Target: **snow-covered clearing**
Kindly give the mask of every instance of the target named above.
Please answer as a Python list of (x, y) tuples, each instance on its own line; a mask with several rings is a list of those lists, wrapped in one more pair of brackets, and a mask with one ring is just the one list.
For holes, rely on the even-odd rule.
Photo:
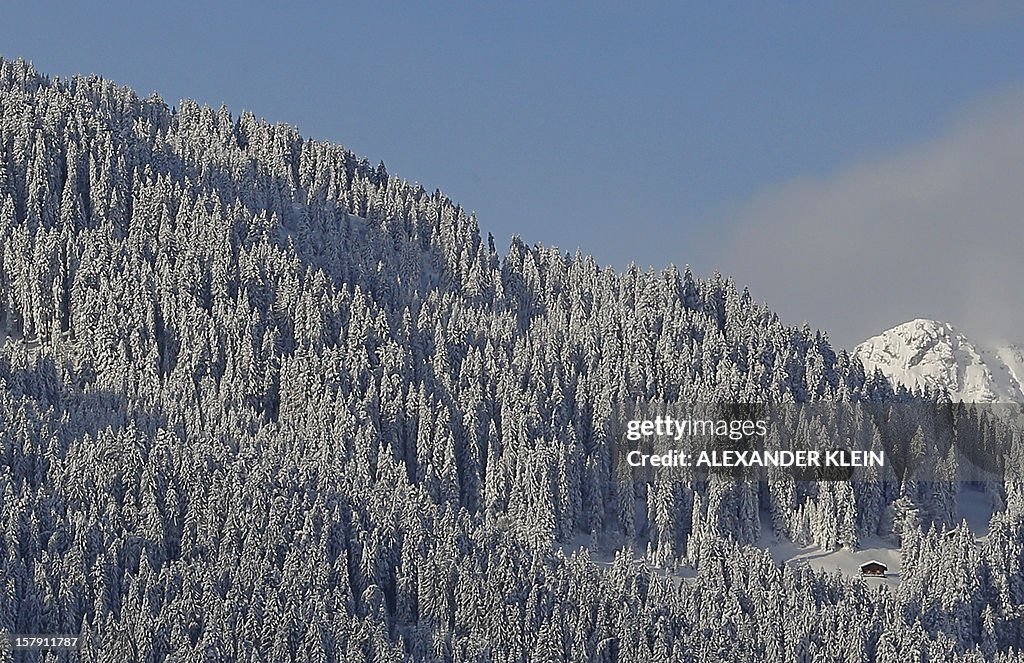
[(969, 528), (977, 540), (984, 539), (987, 535), (989, 522), (995, 510), (995, 506), (992, 502), (991, 497), (983, 491), (970, 486), (964, 486), (957, 498), (957, 515), (960, 520), (966, 520)]
[(870, 539), (861, 543), (860, 549), (853, 551), (843, 548), (832, 551), (825, 551), (817, 546), (798, 546), (783, 538), (776, 540), (769, 536), (764, 536), (758, 546), (769, 551), (776, 563), (798, 566), (807, 566), (818, 571), (829, 572), (839, 571), (844, 575), (852, 577), (860, 577), (860, 566), (870, 561), (877, 561), (888, 566), (885, 578), (865, 577), (865, 581), (874, 584), (884, 584), (894, 587), (899, 584), (901, 567), (901, 555), (899, 547), (877, 538)]

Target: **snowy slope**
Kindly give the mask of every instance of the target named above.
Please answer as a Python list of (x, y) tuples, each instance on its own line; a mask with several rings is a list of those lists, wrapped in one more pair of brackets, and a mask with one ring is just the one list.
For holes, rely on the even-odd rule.
[(982, 346), (972, 341), (950, 324), (926, 319), (918, 319), (897, 326), (865, 341), (853, 350), (870, 373), (876, 368), (890, 378), (909, 387), (930, 387), (934, 389), (948, 389), (953, 399), (971, 402), (1009, 402), (1024, 403), (1024, 352), (1019, 346), (1007, 345), (991, 348)]

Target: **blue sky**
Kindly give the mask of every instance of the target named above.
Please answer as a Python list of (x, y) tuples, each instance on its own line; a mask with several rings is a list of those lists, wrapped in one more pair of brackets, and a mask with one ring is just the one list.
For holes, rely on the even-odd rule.
[[(824, 326), (849, 324), (782, 288), (760, 292), (756, 284), (765, 274), (745, 270), (742, 235), (760, 223), (757, 203), (806, 181), (828, 188), (865, 164), (884, 163), (948, 138), (978, 110), (1007, 97), (1024, 81), (1024, 17), (1008, 3), (866, 2), (825, 9), (821, 3), (500, 3), (372, 3), (102, 3), (6, 3), (0, 7), (0, 56), (28, 58), (48, 74), (98, 73), (146, 93), (158, 90), (171, 105), (184, 96), (294, 124), (307, 136), (339, 142), (400, 175), (444, 191), (478, 214), (481, 225), (505, 247), (511, 234), (573, 251), (577, 246), (612, 266), (690, 264), (703, 273), (715, 268), (748, 278), (753, 291), (791, 316)], [(930, 313), (914, 309), (912, 292), (905, 318)]]

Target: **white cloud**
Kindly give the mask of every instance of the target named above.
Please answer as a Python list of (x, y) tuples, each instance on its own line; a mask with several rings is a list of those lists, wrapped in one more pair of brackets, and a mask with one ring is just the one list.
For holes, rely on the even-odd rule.
[(1024, 168), (1024, 90), (1016, 90), (966, 110), (942, 137), (890, 156), (861, 163), (825, 178), (801, 178), (758, 196), (740, 211), (736, 232), (721, 261), (722, 272), (734, 275), (791, 322), (807, 321), (829, 331), (834, 342), (846, 348), (895, 324), (917, 317), (931, 317), (951, 322), (982, 340), (1006, 339), (1024, 341)]

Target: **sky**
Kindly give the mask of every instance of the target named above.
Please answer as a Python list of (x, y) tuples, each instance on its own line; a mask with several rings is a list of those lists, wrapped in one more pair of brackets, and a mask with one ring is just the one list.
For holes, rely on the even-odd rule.
[(916, 316), (943, 318), (980, 337), (1024, 340), (1024, 308), (1016, 284), (1024, 282), (1024, 232), (1019, 231), (1024, 147), (1024, 14), (1019, 3), (984, 0), (963, 3), (907, 0), (894, 2), (826, 3), (524, 2), (198, 3), (0, 3), (0, 57), (25, 57), (50, 76), (97, 73), (146, 94), (157, 91), (173, 106), (182, 97), (295, 125), (308, 137), (339, 143), (406, 179), (443, 191), (477, 214), (481, 227), (505, 247), (511, 237), (586, 253), (615, 268), (690, 264), (701, 275), (719, 269), (778, 310), (787, 322), (824, 328), (844, 347)]

